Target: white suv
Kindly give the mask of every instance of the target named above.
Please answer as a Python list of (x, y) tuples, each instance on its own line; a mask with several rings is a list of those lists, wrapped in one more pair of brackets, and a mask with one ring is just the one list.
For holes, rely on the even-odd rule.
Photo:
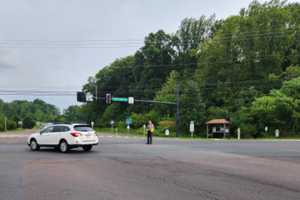
[(84, 151), (90, 151), (94, 145), (98, 145), (99, 140), (94, 130), (85, 124), (59, 124), (55, 125), (50, 125), (39, 131), (41, 132), (30, 135), (27, 141), (27, 143), (30, 147), (32, 151), (36, 151), (40, 149), (40, 147), (53, 147), (57, 148), (64, 153), (73, 148), (82, 147)]

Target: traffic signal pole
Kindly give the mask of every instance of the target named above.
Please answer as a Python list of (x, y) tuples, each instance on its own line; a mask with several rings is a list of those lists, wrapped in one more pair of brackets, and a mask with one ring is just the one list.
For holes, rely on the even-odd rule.
[[(97, 102), (100, 100), (104, 100), (106, 104), (110, 104), (113, 102), (126, 103), (130, 104), (134, 104), (134, 102), (145, 103), (161, 104), (170, 105), (176, 105), (176, 136), (177, 138), (180, 134), (180, 87), (178, 81), (176, 84), (176, 102), (165, 101), (147, 100), (142, 100), (134, 99), (134, 97), (112, 97), (112, 95), (111, 93), (107, 93), (105, 97), (99, 97), (98, 94), (98, 89), (96, 85), (95, 90), (95, 101)], [(86, 98), (86, 94), (83, 92), (77, 92), (77, 101), (80, 102), (87, 102)]]

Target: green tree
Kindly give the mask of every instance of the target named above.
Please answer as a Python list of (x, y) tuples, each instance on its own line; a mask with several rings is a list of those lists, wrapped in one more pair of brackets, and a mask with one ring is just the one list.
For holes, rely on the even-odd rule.
[(35, 127), (34, 126), (36, 125), (36, 122), (31, 117), (25, 117), (25, 119), (23, 121), (23, 128), (27, 129), (31, 129)]
[(300, 77), (287, 81), (284, 82), (282, 88), (281, 87), (281, 92), (285, 94), (290, 97), (297, 99), (300, 99)]
[(265, 126), (268, 126), (274, 129), (281, 129), (287, 133), (293, 126), (293, 115), (296, 108), (295, 102), (292, 98), (287, 96), (283, 94), (279, 91), (273, 91), (270, 95), (261, 97), (256, 99), (253, 103), (250, 110), (252, 118), (257, 125), (257, 130), (262, 132)]

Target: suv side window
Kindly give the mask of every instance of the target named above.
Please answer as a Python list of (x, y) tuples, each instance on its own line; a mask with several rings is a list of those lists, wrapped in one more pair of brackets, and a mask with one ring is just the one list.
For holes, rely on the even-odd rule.
[(62, 132), (66, 132), (70, 131), (70, 128), (66, 126), (63, 126), (62, 128)]
[(49, 133), (53, 132), (54, 128), (55, 127), (51, 126), (41, 131), (41, 134), (45, 133)]
[(54, 126), (54, 128), (52, 132), (63, 132), (61, 130), (61, 126)]
[(54, 126), (54, 128), (53, 132), (66, 132), (71, 130), (66, 126)]

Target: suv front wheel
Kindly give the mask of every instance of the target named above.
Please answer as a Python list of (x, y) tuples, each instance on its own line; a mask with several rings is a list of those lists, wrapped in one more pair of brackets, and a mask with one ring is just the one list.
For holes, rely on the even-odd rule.
[(59, 145), (59, 151), (63, 153), (69, 152), (68, 151), (69, 149), (68, 145), (66, 141), (62, 140)]

